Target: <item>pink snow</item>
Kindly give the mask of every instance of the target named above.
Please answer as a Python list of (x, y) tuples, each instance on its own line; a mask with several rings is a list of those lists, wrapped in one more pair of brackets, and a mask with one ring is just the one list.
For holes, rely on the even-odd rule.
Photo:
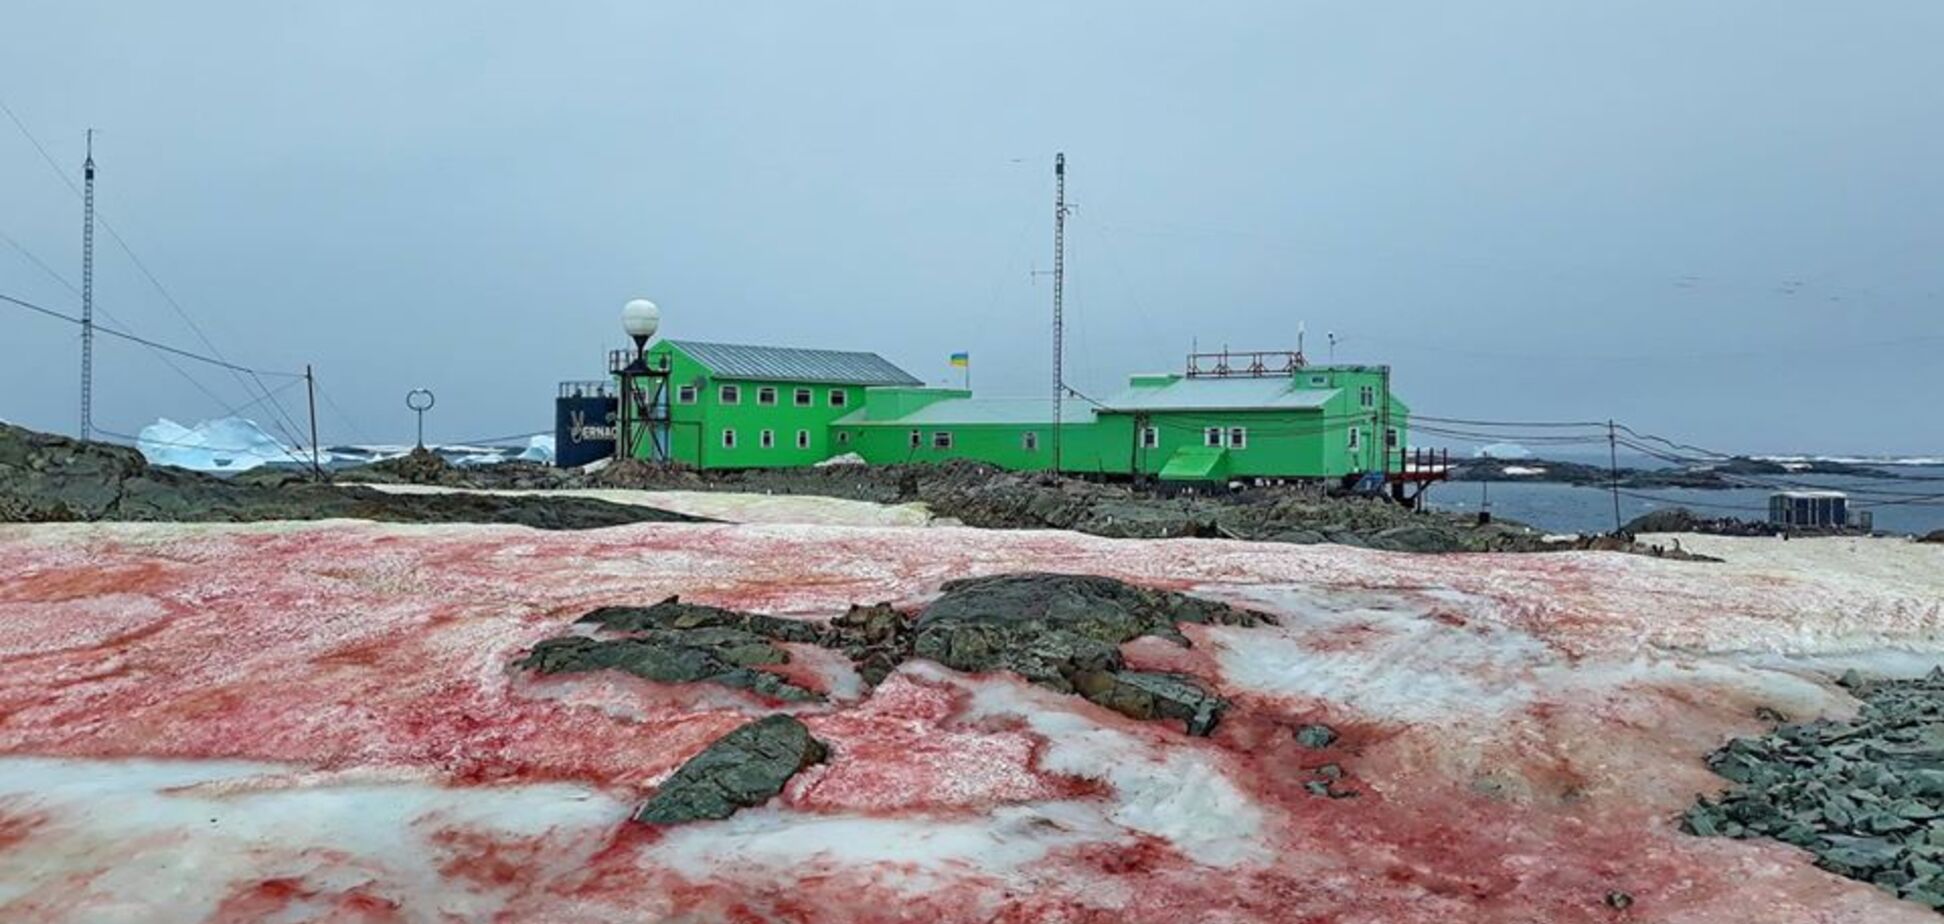
[[(1930, 912), (1815, 868), (1791, 847), (1680, 835), (1672, 819), (1697, 794), (1721, 787), (1700, 758), (1727, 737), (1759, 731), (1758, 706), (1800, 717), (1846, 711), (1851, 702), (1804, 667), (1819, 658), (1936, 654), (1944, 604), (1920, 587), (1755, 562), (1706, 565), (1609, 554), (1424, 556), (1224, 541), (1116, 541), (1062, 533), (776, 525), (645, 525), (588, 532), (327, 523), (271, 526), (48, 525), (0, 527), (0, 919), (28, 921), (433, 920), (1120, 921), (1922, 921)], [(683, 598), (816, 620), (880, 599), (916, 608), (949, 579), (1020, 570), (1087, 572), (1212, 596), (1277, 612), (1280, 627), (1187, 629), (1192, 649), (1148, 638), (1125, 647), (1137, 666), (1200, 673), (1236, 703), (1212, 738), (1188, 738), (1176, 723), (1140, 723), (1005, 676), (970, 676), (914, 661), (871, 692), (839, 661), (793, 648), (792, 678), (831, 693), (831, 703), (787, 706), (831, 746), (830, 760), (799, 775), (775, 802), (719, 822), (655, 830), (627, 821), (630, 806), (718, 735), (781, 706), (712, 686), (669, 686), (611, 674), (536, 679), (508, 665), (593, 606)], [(1325, 763), (1341, 766), (1343, 800), (1312, 796), (1302, 785)], [(1323, 751), (1299, 747), (1292, 731), (1311, 721), (1332, 724), (1342, 737)], [(1610, 891), (1635, 899), (1626, 913), (1602, 902)]]

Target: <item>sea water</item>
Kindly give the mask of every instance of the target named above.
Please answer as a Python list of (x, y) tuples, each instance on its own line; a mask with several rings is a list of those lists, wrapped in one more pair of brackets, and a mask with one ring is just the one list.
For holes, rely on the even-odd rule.
[[(1432, 508), (1473, 514), (1487, 505), (1495, 517), (1519, 521), (1553, 533), (1611, 532), (1615, 525), (1614, 498), (1608, 488), (1551, 483), (1494, 481), (1439, 483), (1427, 495)], [(1897, 479), (1807, 474), (1748, 476), (1747, 480), (1802, 489), (1824, 489), (1848, 492), (1852, 509), (1870, 511), (1877, 532), (1921, 534), (1944, 528), (1944, 465), (1881, 465), (1879, 470), (1901, 476)], [(1684, 507), (1701, 516), (1766, 521), (1769, 495), (1779, 488), (1752, 487), (1723, 489), (1664, 488), (1621, 488), (1618, 514), (1622, 523), (1655, 510)], [(1621, 466), (1646, 467), (1622, 458)], [(1589, 458), (1569, 461), (1596, 462)]]

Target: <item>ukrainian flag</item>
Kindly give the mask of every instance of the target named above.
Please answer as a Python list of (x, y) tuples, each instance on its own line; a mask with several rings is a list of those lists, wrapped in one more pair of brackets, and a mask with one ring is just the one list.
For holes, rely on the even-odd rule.
[(955, 352), (950, 355), (949, 361), (951, 366), (957, 368), (965, 368), (969, 367), (969, 352)]

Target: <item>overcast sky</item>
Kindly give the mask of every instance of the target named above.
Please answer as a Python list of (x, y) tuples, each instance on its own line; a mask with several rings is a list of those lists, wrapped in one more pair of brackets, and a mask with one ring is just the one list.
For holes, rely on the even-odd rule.
[[(10, 0), (0, 21), (0, 97), (75, 178), (86, 127), (96, 127), (101, 212), (225, 356), (257, 367), (319, 370), (324, 441), (410, 439), (406, 389), (437, 390), (428, 437), (473, 438), (547, 428), (557, 380), (600, 377), (627, 297), (655, 298), (670, 337), (878, 351), (926, 380), (956, 379), (946, 356), (967, 349), (980, 394), (1043, 394), (1049, 379), (1050, 286), (1052, 155), (1069, 156), (1069, 381), (1087, 393), (1111, 392), (1131, 372), (1178, 369), (1188, 348), (1289, 349), (1304, 321), (1315, 360), (1334, 330), (1337, 360), (1393, 363), (1398, 394), (1423, 414), (1512, 420), (1615, 419), (1698, 444), (1759, 451), (1939, 452), (1944, 439), (1944, 3), (1898, 2), (1127, 3), (111, 3)], [(76, 426), (77, 330), (0, 304), (0, 418), (66, 433)], [(80, 203), (11, 123), (0, 120), (0, 231), (78, 285)], [(129, 434), (161, 415), (189, 423), (224, 409), (143, 349), (105, 339), (98, 347), (97, 424)], [(199, 338), (104, 233), (97, 255), (97, 306), (135, 332), (200, 351)], [(0, 239), (0, 293), (76, 311), (77, 296)], [(225, 403), (251, 400), (228, 373), (184, 365)], [(301, 416), (301, 387), (281, 396)]]

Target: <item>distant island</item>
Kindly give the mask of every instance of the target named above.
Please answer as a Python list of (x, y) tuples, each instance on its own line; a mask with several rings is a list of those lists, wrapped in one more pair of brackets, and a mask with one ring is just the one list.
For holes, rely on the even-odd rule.
[[(1858, 476), (1891, 479), (1904, 477), (1877, 467), (1827, 460), (1809, 460), (1781, 462), (1738, 456), (1703, 465), (1661, 469), (1619, 468), (1619, 487), (1719, 489), (1761, 487), (1737, 478), (1800, 475)], [(1613, 472), (1606, 466), (1531, 458), (1512, 459), (1484, 457), (1454, 462), (1450, 478), (1455, 481), (1496, 481), (1556, 483), (1604, 487), (1613, 482)]]

